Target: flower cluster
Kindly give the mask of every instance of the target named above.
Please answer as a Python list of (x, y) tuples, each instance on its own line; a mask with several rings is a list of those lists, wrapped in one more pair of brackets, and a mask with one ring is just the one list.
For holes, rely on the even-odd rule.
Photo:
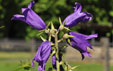
[[(36, 54), (32, 61), (32, 65), (34, 69), (34, 61), (38, 62), (39, 63), (38, 70), (39, 71), (45, 71), (45, 67), (46, 63), (48, 60), (51, 54), (54, 53), (52, 56), (52, 60), (53, 68), (59, 71), (57, 68), (58, 68), (62, 71), (64, 71), (63, 67), (61, 67), (63, 66), (58, 64), (62, 61), (62, 54), (59, 54), (58, 47), (58, 39), (56, 35), (58, 35), (59, 29), (57, 30), (53, 30), (54, 28), (52, 23), (52, 29), (47, 29), (45, 22), (41, 19), (41, 17), (36, 14), (32, 9), (32, 8), (35, 3), (34, 1), (31, 1), (29, 5), (28, 4), (28, 8), (22, 8), (22, 11), (23, 15), (21, 15), (17, 14), (12, 17), (12, 20), (18, 20), (23, 21), (34, 28), (38, 30), (45, 30), (47, 34), (47, 30), (49, 30), (48, 35), (49, 33), (50, 37), (55, 37), (56, 42), (54, 42), (50, 39), (51, 40), (46, 40), (42, 43), (38, 49)], [(88, 52), (87, 47), (88, 47), (92, 49), (92, 47), (90, 43), (89, 44), (88, 39), (96, 38), (98, 36), (97, 34), (87, 35), (82, 34), (74, 32), (68, 31), (67, 36), (64, 34), (65, 38), (64, 36), (63, 39), (69, 40), (71, 41), (67, 41), (68, 44), (79, 51), (81, 53), (82, 57), (83, 60), (85, 55), (86, 56), (90, 57), (92, 55)], [(63, 26), (62, 29), (67, 28), (68, 28), (68, 29), (73, 27), (79, 23), (80, 22), (86, 22), (92, 19), (92, 15), (90, 13), (86, 12), (82, 12), (82, 7), (80, 3), (76, 2), (75, 5), (77, 6), (73, 7), (74, 9), (74, 13), (71, 14), (65, 18), (63, 22), (61, 22), (60, 30), (61, 30), (61, 26)]]

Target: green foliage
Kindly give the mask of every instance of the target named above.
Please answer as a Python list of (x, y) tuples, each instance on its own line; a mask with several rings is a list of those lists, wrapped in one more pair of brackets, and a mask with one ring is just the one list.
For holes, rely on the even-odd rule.
[[(0, 34), (4, 36), (2, 36), (0, 36), (1, 37), (5, 36), (3, 37), (16, 37), (14, 36), (18, 37), (17, 36), (23, 37), (25, 32), (25, 31), (22, 32), (23, 29), (24, 31), (25, 25), (18, 24), (14, 24), (14, 22), (12, 25), (11, 17), (15, 14), (20, 13), (21, 15), (21, 9), (22, 7), (26, 7), (26, 5), (32, 0), (10, 0), (12, 1), (8, 0), (0, 0), (0, 26), (4, 26), (6, 27), (0, 30)], [(16, 32), (20, 33), (18, 34), (13, 34)], [(16, 22), (19, 23), (21, 22)], [(20, 28), (21, 26), (21, 30)], [(19, 31), (20, 30), (22, 31)]]
[[(85, 1), (81, 0), (38, 0), (38, 1), (35, 6), (34, 9), (36, 13), (37, 11), (38, 15), (39, 15), (43, 18), (47, 25), (49, 21), (51, 21), (58, 26), (59, 24), (58, 25), (58, 20), (57, 20), (60, 16), (62, 20), (62, 22), (65, 18), (65, 17), (72, 13), (73, 13), (73, 11), (72, 7), (75, 6), (74, 4), (76, 1), (81, 3), (83, 7), (83, 10), (81, 11), (85, 11), (91, 13), (93, 16), (93, 20), (89, 23), (97, 23), (104, 26), (112, 26), (113, 18), (112, 20), (113, 14), (113, 8), (111, 2), (113, 2), (113, 0), (104, 1), (98, 0), (83, 0)], [(81, 28), (77, 26), (75, 27), (74, 28), (73, 26), (72, 31), (78, 31), (76, 30)], [(62, 34), (61, 35), (62, 37)]]
[[(101, 25), (107, 26), (111, 26), (113, 21), (112, 16), (113, 18), (113, 5), (112, 7), (113, 0), (36, 0), (37, 2), (34, 7), (33, 9), (46, 23), (47, 25), (48, 23), (48, 22), (52, 21), (53, 23), (57, 25), (57, 26), (55, 26), (56, 28), (59, 24), (58, 23), (58, 18), (61, 17), (62, 21), (66, 18), (65, 17), (72, 13), (73, 13), (73, 11), (72, 7), (76, 5), (73, 4), (76, 2), (80, 2), (82, 4), (83, 10), (84, 11), (90, 12), (93, 16), (93, 21), (92, 19), (91, 23), (97, 23)], [(4, 37), (22, 37), (29, 36), (29, 35), (28, 33), (27, 35), (28, 31), (26, 32), (26, 28), (30, 28), (25, 23), (17, 21), (16, 22), (15, 24), (9, 24), (13, 22), (9, 21), (11, 20), (11, 17), (15, 14), (22, 14), (21, 12), (21, 8), (25, 7), (29, 4), (31, 0), (10, 0), (12, 1), (8, 0), (0, 0), (0, 25), (4, 25), (5, 27), (0, 33), (0, 34), (4, 35), (0, 37), (6, 36)], [(73, 31), (75, 31), (81, 27), (75, 27), (74, 26)], [(34, 33), (33, 31), (36, 31), (34, 30), (32, 30), (32, 32)], [(19, 34), (15, 33), (18, 32)], [(29, 33), (31, 33), (31, 31), (30, 31)], [(20, 28), (21, 26), (21, 30)]]
[[(0, 52), (1, 56), (0, 54), (0, 71), (14, 71), (21, 67), (20, 71), (28, 71), (28, 70), (24, 70), (22, 66), (21, 65), (20, 60), (24, 60), (22, 61), (24, 64), (24, 61), (26, 65), (28, 61), (28, 65), (29, 65), (29, 59), (31, 58), (32, 59), (33, 58), (29, 55), (32, 55), (28, 52)], [(85, 62), (80, 60), (80, 62), (78, 61), (79, 62), (73, 61), (71, 62), (70, 60), (69, 63), (71, 66), (75, 66), (79, 65), (79, 67), (73, 70), (76, 71), (103, 71), (104, 69), (104, 65), (103, 64), (99, 64), (99, 62), (97, 63), (98, 62), (93, 63), (95, 62)], [(48, 70), (47, 69), (50, 69), (48, 68), (52, 66), (51, 61), (48, 61), (46, 67), (46, 70), (44, 71), (50, 71)], [(36, 63), (35, 66), (36, 64), (34, 71), (37, 71), (37, 66), (39, 65), (35, 62)], [(111, 65), (110, 68), (111, 71), (113, 70), (113, 65)], [(31, 68), (29, 71), (31, 70), (32, 71), (34, 70)], [(31, 64), (32, 60), (31, 59), (30, 64)], [(26, 60), (27, 58), (28, 60)], [(22, 65), (24, 65), (23, 63)]]
[(31, 70), (32, 66), (30, 62), (31, 61), (20, 61), (20, 63), (18, 67), (15, 71), (19, 71), (23, 70), (28, 71), (33, 71)]
[(25, 36), (26, 40), (31, 40), (29, 39), (34, 38), (39, 39), (41, 37), (39, 36), (44, 36), (42, 37), (47, 38), (46, 34), (44, 33), (42, 32), (44, 31), (38, 31), (34, 29), (31, 27), (27, 27), (27, 34), (26, 38)]

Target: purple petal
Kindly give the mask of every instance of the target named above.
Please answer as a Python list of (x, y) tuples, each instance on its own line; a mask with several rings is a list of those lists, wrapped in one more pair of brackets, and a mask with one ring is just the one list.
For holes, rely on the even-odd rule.
[(77, 12), (75, 11), (81, 12), (82, 8), (81, 4), (77, 2), (75, 2), (76, 7), (74, 7), (74, 11)]
[(23, 13), (29, 8), (23, 8), (21, 9), (22, 13)]
[(39, 48), (33, 60), (36, 60), (37, 62), (42, 61), (41, 53), (42, 47), (39, 47)]
[(98, 34), (86, 35), (74, 32), (69, 32), (69, 34), (82, 39), (82, 38), (85, 39), (83, 38), (88, 39), (97, 38), (98, 36)]
[(46, 28), (46, 24), (44, 22), (40, 17), (41, 16), (39, 16), (31, 9), (35, 2), (33, 1), (32, 0), (28, 6), (28, 8), (22, 8), (22, 13), (25, 15), (14, 15), (12, 19), (13, 20), (20, 20), (25, 22), (34, 28), (38, 30), (42, 30)]
[(38, 30), (42, 30), (46, 28), (46, 26), (44, 22), (40, 17), (41, 16), (39, 16), (31, 9), (27, 8), (23, 8), (22, 10), (26, 20), (27, 24), (28, 24), (34, 28)]
[(85, 53), (81, 53), (85, 56), (91, 57), (90, 53), (88, 52), (83, 52)]
[(25, 17), (26, 16), (17, 14), (15, 15), (10, 19), (13, 20), (18, 20), (26, 22), (25, 21)]
[(35, 64), (34, 66), (34, 60), (32, 60), (32, 66), (34, 69)]
[(92, 20), (92, 14), (91, 14), (87, 12), (82, 12), (85, 16), (81, 22), (86, 22), (90, 20)]
[(38, 70), (39, 71), (45, 71), (45, 63), (41, 62), (43, 63), (39, 63)]
[(54, 69), (56, 69), (56, 56), (54, 54), (52, 57), (52, 64)]
[(93, 35), (89, 35), (86, 39), (88, 39), (97, 38), (98, 36), (98, 34), (91, 34)]
[(88, 52), (81, 52), (82, 58), (83, 61), (84, 57), (85, 56), (91, 57), (91, 54)]
[(35, 3), (34, 1), (31, 1), (29, 5), (28, 4), (28, 8), (32, 8)]
[(34, 69), (34, 61), (38, 62), (39, 64), (38, 71), (45, 71), (45, 65), (50, 55), (51, 51), (51, 42), (47, 41), (46, 41), (42, 43), (39, 48), (34, 58), (33, 57), (32, 66)]
[(78, 33), (73, 32), (69, 32), (69, 36), (70, 35), (74, 36), (74, 38), (70, 38), (71, 46), (78, 50), (78, 52), (79, 50), (82, 55), (82, 60), (84, 57), (85, 56), (89, 56), (90, 57), (91, 56), (87, 49), (87, 47), (91, 48), (92, 50), (92, 47), (90, 43), (89, 44), (88, 39), (95, 38), (97, 37), (97, 34), (90, 35), (86, 35)]
[(81, 3), (76, 3), (78, 2), (75, 3), (76, 7), (74, 7), (74, 13), (71, 14), (65, 18), (63, 22), (65, 22), (65, 26), (67, 27), (71, 27), (70, 28), (74, 26), (80, 22), (86, 22), (92, 19), (92, 15), (89, 13), (85, 12), (81, 12), (82, 8), (83, 7), (79, 4)]

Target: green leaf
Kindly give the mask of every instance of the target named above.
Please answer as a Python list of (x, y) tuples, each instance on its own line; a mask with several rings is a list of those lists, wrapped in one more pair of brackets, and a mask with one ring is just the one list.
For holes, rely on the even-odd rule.
[(5, 26), (0, 26), (0, 29), (5, 28)]
[(109, 12), (110, 16), (112, 16), (113, 18), (113, 11), (111, 11)]

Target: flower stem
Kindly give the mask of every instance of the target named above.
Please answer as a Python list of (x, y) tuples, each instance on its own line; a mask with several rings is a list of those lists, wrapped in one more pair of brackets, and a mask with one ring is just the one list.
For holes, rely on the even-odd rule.
[(51, 33), (49, 36), (49, 41), (51, 41)]
[(59, 55), (58, 43), (58, 37), (56, 33), (55, 35), (55, 41), (56, 53), (56, 63), (57, 71), (60, 71), (59, 58), (58, 53)]

